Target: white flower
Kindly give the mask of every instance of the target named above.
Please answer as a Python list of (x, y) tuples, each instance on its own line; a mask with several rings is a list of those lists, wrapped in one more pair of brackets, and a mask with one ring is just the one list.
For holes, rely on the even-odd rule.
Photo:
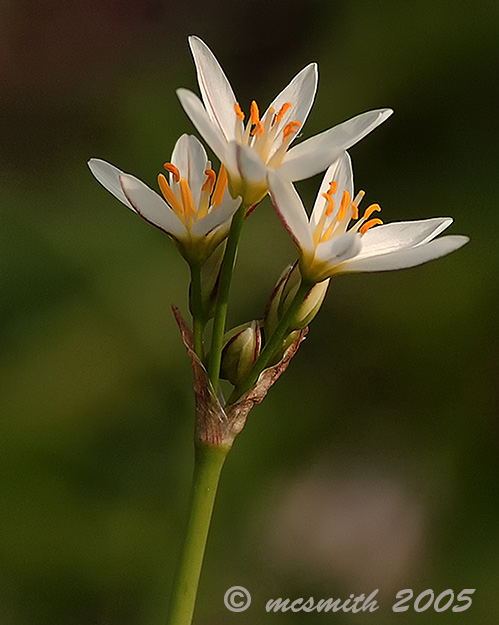
[(173, 151), (170, 163), (165, 163), (164, 167), (169, 173), (169, 183), (163, 174), (158, 174), (158, 183), (163, 197), (132, 175), (124, 173), (112, 165), (99, 159), (91, 159), (88, 164), (93, 174), (102, 185), (123, 203), (153, 225), (169, 234), (177, 244), (181, 252), (188, 261), (201, 261), (206, 259), (216, 247), (228, 234), (232, 217), (241, 203), (241, 198), (232, 199), (227, 189), (227, 174), (222, 165), (218, 178), (213, 170), (202, 145), (196, 137), (184, 133), (177, 142)]
[(383, 225), (381, 219), (371, 217), (381, 209), (378, 204), (369, 205), (361, 218), (358, 207), (365, 192), (361, 191), (353, 200), (353, 174), (349, 155), (345, 152), (326, 172), (311, 215), (309, 219), (298, 194), (291, 183), (285, 180), (275, 172), (268, 172), (269, 191), (276, 210), (300, 251), (300, 270), (305, 278), (313, 282), (319, 282), (337, 273), (385, 271), (412, 267), (442, 256), (462, 247), (469, 240), (466, 236), (452, 235), (433, 240), (453, 222), (452, 218), (434, 218), (416, 221), (399, 222)]
[(303, 69), (273, 101), (262, 117), (259, 112), (256, 102), (252, 101), (249, 119), (244, 126), (245, 116), (222, 69), (212, 52), (198, 37), (190, 36), (189, 42), (195, 63), (202, 99), (187, 89), (178, 89), (177, 94), (184, 109), (199, 132), (225, 166), (228, 172), (230, 189), (233, 196), (241, 195), (245, 204), (250, 206), (259, 202), (267, 192), (266, 170), (277, 168), (283, 178), (295, 181), (310, 177), (327, 168), (342, 152), (356, 143), (391, 115), (391, 109), (374, 110), (355, 117), (288, 150), (289, 146), (307, 118), (315, 97), (318, 76), (316, 63), (312, 63)]

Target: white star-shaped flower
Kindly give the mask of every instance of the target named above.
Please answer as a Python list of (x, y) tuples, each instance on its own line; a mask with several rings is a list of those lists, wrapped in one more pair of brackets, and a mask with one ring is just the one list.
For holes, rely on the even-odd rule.
[(204, 261), (228, 234), (232, 217), (241, 203), (241, 198), (233, 199), (227, 189), (227, 175), (224, 168), (221, 168), (218, 178), (212, 169), (204, 148), (197, 138), (191, 135), (183, 134), (177, 142), (173, 151), (170, 162), (163, 165), (169, 173), (169, 182), (163, 173), (158, 175), (158, 182), (162, 195), (158, 194), (137, 178), (100, 159), (92, 159), (88, 162), (91, 171), (98, 181), (120, 201), (153, 225), (169, 234), (177, 244), (181, 252), (188, 261)]
[(290, 149), (290, 145), (307, 118), (315, 97), (318, 77), (317, 65), (313, 62), (304, 68), (273, 101), (261, 117), (256, 101), (252, 101), (249, 118), (245, 123), (245, 116), (222, 69), (214, 55), (201, 39), (191, 35), (189, 42), (196, 66), (198, 81), (202, 99), (187, 89), (178, 89), (177, 94), (185, 111), (199, 132), (226, 168), (229, 176), (229, 186), (233, 197), (242, 196), (245, 204), (251, 206), (259, 202), (267, 192), (266, 169), (276, 169), (283, 178), (294, 181), (310, 177), (326, 169), (342, 152), (356, 143), (391, 115), (392, 109), (381, 109), (364, 113), (309, 139)]
[(353, 173), (349, 155), (345, 152), (326, 172), (310, 218), (307, 213), (292, 183), (282, 178), (277, 171), (268, 171), (269, 191), (274, 205), (281, 219), (300, 251), (300, 270), (305, 279), (317, 283), (330, 277), (334, 274), (346, 272), (369, 272), (402, 269), (418, 265), (443, 256), (461, 247), (469, 240), (467, 236), (451, 235), (434, 239), (454, 221), (451, 217), (443, 217), (414, 221), (396, 222), (383, 225), (381, 219), (371, 216), (381, 210), (378, 204), (371, 204), (360, 217), (359, 205), (365, 192), (360, 192), (354, 198)]

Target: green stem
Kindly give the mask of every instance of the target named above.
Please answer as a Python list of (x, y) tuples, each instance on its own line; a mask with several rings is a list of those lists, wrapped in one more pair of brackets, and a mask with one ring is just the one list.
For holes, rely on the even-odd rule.
[(225, 327), (229, 294), (233, 270), (235, 263), (238, 245), (247, 208), (243, 203), (233, 217), (221, 270), (217, 299), (215, 316), (213, 323), (212, 338), (208, 369), (209, 376), (214, 389), (215, 394), (217, 395), (221, 362), (221, 357)]
[(308, 294), (314, 283), (304, 279), (303, 278), (293, 300), (278, 324), (274, 332), (266, 343), (263, 349), (250, 372), (243, 382), (237, 387), (233, 391), (227, 403), (233, 403), (253, 387), (262, 371), (271, 363), (277, 352), (281, 349), (289, 330), (290, 325)]
[(201, 264), (198, 262), (194, 262), (190, 263), (191, 273), (192, 305), (193, 315), (193, 326), (194, 348), (201, 361), (204, 357), (204, 335), (205, 323), (202, 299), (201, 282)]
[(226, 446), (214, 446), (201, 443), (196, 443), (195, 463), (190, 502), (190, 512), (182, 551), (173, 589), (169, 615), (167, 621), (167, 625), (191, 625), (200, 575), (213, 508), (220, 475), (224, 462), (230, 447)]

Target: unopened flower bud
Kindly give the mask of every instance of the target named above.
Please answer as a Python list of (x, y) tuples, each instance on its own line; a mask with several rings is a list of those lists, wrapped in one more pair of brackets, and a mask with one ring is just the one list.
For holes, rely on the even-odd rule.
[[(272, 335), (279, 322), (289, 307), (297, 292), (301, 282), (301, 276), (298, 263), (287, 268), (279, 279), (268, 303), (264, 319), (265, 334), (267, 339)], [(289, 332), (302, 329), (308, 325), (313, 319), (319, 310), (326, 294), (329, 283), (328, 279), (313, 285), (291, 323), (289, 328)]]
[(246, 377), (249, 373), (258, 357), (261, 347), (261, 330), (258, 322), (254, 320), (252, 322), (244, 324), (235, 328), (225, 335), (224, 339), (225, 345), (222, 352), (221, 377), (228, 380), (235, 386), (239, 385)]

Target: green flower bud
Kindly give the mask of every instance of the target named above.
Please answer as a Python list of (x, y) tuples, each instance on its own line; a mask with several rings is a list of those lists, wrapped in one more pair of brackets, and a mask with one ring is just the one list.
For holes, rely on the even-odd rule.
[(261, 330), (258, 322), (254, 320), (252, 322), (244, 324), (235, 328), (226, 334), (224, 338), (224, 347), (222, 353), (221, 372), (220, 377), (228, 380), (235, 386), (239, 385), (246, 377), (249, 373), (257, 359), (261, 348)]
[[(295, 296), (301, 282), (301, 276), (298, 263), (288, 267), (283, 273), (279, 279), (268, 303), (264, 318), (264, 323), (265, 335), (267, 339), (271, 336), (285, 312), (289, 307)], [(302, 329), (308, 325), (313, 319), (319, 310), (325, 297), (329, 283), (329, 278), (314, 285), (310, 290), (302, 305), (298, 311), (289, 328), (289, 332)]]

